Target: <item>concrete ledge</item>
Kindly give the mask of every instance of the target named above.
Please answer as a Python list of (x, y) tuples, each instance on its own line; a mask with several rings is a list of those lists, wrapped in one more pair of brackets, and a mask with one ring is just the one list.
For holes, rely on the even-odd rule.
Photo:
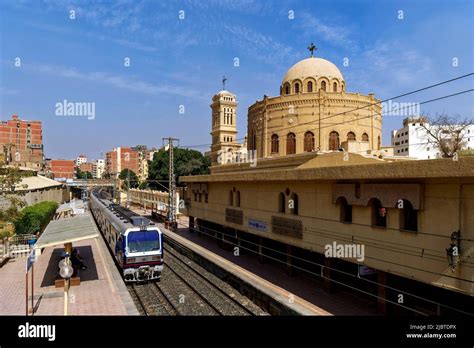
[(109, 252), (109, 248), (103, 239), (102, 233), (98, 238), (95, 239), (99, 250), (100, 255), (104, 262), (104, 265), (116, 292), (118, 293), (122, 301), (128, 316), (129, 315), (140, 315), (132, 298), (129, 292), (117, 267), (115, 260)]
[(161, 228), (165, 236), (165, 242), (204, 268), (231, 285), (258, 305), (272, 315), (332, 315), (332, 314), (289, 292), (284, 289), (229, 261), (186, 239), (171, 231)]

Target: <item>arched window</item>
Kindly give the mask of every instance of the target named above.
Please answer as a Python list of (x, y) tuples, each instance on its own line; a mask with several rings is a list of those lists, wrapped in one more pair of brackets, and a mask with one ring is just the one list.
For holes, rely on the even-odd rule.
[(401, 208), (399, 212), (400, 220), (400, 230), (403, 230), (416, 232), (418, 231), (418, 227), (417, 210), (414, 210), (412, 205), (410, 201), (406, 200), (403, 200), (403, 208)]
[(345, 91), (345, 86), (343, 82), (341, 85), (341, 90), (344, 91)]
[(285, 213), (285, 197), (284, 193), (280, 192), (278, 198), (278, 212), (281, 213)]
[(369, 141), (369, 137), (367, 133), (363, 133), (362, 136), (362, 141)]
[(387, 208), (383, 207), (380, 201), (381, 200), (375, 199), (377, 198), (373, 198), (369, 201), (369, 205), (371, 206), (372, 213), (371, 211), (372, 218), (371, 225), (377, 227), (381, 227), (386, 228), (387, 226)]
[(287, 83), (287, 85), (285, 85), (285, 93), (286, 95), (290, 94), (290, 87)]
[(351, 132), (350, 131), (347, 135), (347, 139), (348, 141), (351, 140), (356, 140), (356, 138), (355, 133)]
[(333, 131), (329, 134), (329, 150), (333, 150), (334, 151), (339, 149), (339, 135), (337, 132)]
[(340, 210), (340, 222), (347, 223), (352, 223), (352, 205), (348, 205), (346, 198), (342, 197), (339, 197), (335, 203), (339, 204)]
[(237, 191), (236, 194), (236, 207), (240, 207), (240, 191)]
[(310, 80), (307, 84), (307, 92), (313, 92), (313, 82), (311, 81)]
[(271, 138), (271, 153), (279, 153), (279, 140), (278, 135), (274, 134), (273, 134)]
[(380, 149), (381, 142), (380, 137), (381, 136), (378, 136), (377, 143), (377, 149)]
[(314, 135), (312, 132), (308, 131), (307, 131), (304, 136), (304, 151), (307, 152), (312, 152), (314, 149), (315, 142), (314, 139)]
[(323, 81), (321, 83), (321, 90), (326, 91), (327, 91), (326, 87), (326, 83), (327, 82)]
[(291, 214), (298, 215), (298, 196), (296, 193), (292, 193), (290, 197), (289, 204), (289, 209)]
[(230, 206), (233, 206), (233, 192), (231, 189), (229, 192), (229, 202), (228, 202)]
[(333, 84), (333, 92), (337, 92), (337, 84), (335, 81)]
[(287, 155), (294, 154), (296, 153), (296, 141), (295, 134), (293, 133), (288, 133), (287, 137), (286, 152)]
[(299, 93), (300, 91), (300, 87), (299, 83), (296, 83), (294, 88), (295, 92), (295, 93)]

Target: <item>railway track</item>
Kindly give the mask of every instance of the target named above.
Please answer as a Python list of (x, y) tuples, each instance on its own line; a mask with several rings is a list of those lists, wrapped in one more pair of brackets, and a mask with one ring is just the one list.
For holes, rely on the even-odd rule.
[[(188, 277), (179, 276), (191, 286), (195, 288), (198, 287), (202, 289), (204, 293), (211, 293), (214, 295), (205, 301), (209, 303), (209, 305), (212, 307), (221, 315), (257, 315), (254, 311), (248, 307), (247, 307), (250, 302), (243, 304), (239, 298), (244, 296), (237, 297), (233, 288), (228, 285), (224, 286), (224, 282), (208, 272), (198, 268), (194, 263), (169, 247), (165, 247), (167, 258), (165, 262), (170, 268), (172, 270), (176, 272), (176, 268), (181, 268)], [(196, 285), (192, 285), (193, 281)]]
[(165, 264), (161, 282), (128, 285), (129, 290), (136, 305), (142, 315), (150, 316), (155, 315), (209, 315), (213, 316), (226, 315), (265, 315), (266, 313), (230, 286), (173, 249), (167, 245), (166, 249)]

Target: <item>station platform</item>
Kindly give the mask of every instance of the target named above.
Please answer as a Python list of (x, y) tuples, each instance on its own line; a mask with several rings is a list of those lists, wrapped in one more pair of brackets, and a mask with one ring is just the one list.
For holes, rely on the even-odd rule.
[[(244, 282), (251, 284), (264, 294), (273, 298), (301, 315), (329, 316), (334, 315), (376, 315), (376, 308), (367, 301), (348, 292), (328, 293), (321, 288), (321, 284), (315, 280), (300, 274), (293, 276), (286, 275), (283, 265), (273, 262), (260, 263), (257, 255), (249, 254), (235, 256), (232, 251), (224, 250), (218, 246), (216, 240), (203, 234), (199, 235), (195, 232), (191, 232), (185, 227), (188, 223), (187, 217), (181, 216), (178, 220), (179, 227), (177, 232), (173, 232), (165, 228), (164, 224), (153, 219), (167, 237), (172, 239), (238, 277)], [(141, 208), (135, 206), (131, 209), (150, 218)]]
[[(74, 242), (73, 247), (78, 249), (88, 269), (79, 271), (80, 285), (70, 287), (69, 292), (68, 315), (139, 315), (131, 297), (101, 236)], [(44, 248), (34, 265), (34, 297), (35, 315), (64, 315), (64, 296), (63, 287), (55, 287), (55, 281), (57, 277), (58, 263), (64, 248), (59, 245)], [(26, 256), (10, 259), (0, 270), (0, 315), (26, 315), (25, 300), (25, 268)], [(31, 310), (31, 269), (28, 275), (29, 289), (29, 307)]]

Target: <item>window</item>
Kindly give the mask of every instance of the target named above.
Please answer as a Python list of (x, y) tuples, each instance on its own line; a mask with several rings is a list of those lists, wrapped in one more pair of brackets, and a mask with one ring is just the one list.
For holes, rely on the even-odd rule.
[(290, 197), (289, 204), (289, 209), (291, 214), (298, 215), (298, 195), (294, 193), (292, 193)]
[(356, 138), (355, 133), (351, 132), (350, 131), (347, 135), (347, 139), (348, 141), (351, 140), (356, 140)]
[(369, 141), (369, 137), (367, 133), (363, 133), (362, 136), (362, 141)]
[(418, 226), (417, 211), (413, 209), (411, 202), (407, 200), (403, 200), (403, 207), (400, 211), (400, 223), (399, 228), (402, 230), (417, 232), (418, 228)]
[(285, 93), (286, 95), (290, 94), (290, 89), (289, 85), (286, 85), (285, 88)]
[(278, 198), (278, 212), (281, 213), (285, 213), (285, 197), (284, 193), (280, 192)]
[(233, 193), (232, 191), (233, 190), (229, 191), (229, 200), (228, 204), (231, 206), (233, 206)]
[(387, 226), (387, 208), (383, 207), (380, 201), (381, 200), (375, 199), (377, 198), (372, 198), (369, 202), (370, 207), (371, 205), (372, 213), (372, 223), (371, 221), (372, 226), (386, 228)]
[(197, 193), (194, 193), (194, 200), (196, 203), (197, 199)]
[(208, 203), (208, 193), (205, 193), (205, 203)]
[(312, 152), (314, 149), (315, 142), (314, 139), (314, 134), (311, 132), (309, 131), (305, 133), (304, 138), (304, 151), (307, 152)]
[(329, 150), (338, 150), (339, 148), (339, 135), (337, 132), (333, 131), (329, 134)]
[(286, 151), (287, 155), (294, 154), (296, 153), (296, 141), (295, 134), (293, 133), (288, 133), (287, 138)]
[(295, 92), (295, 93), (299, 93), (300, 91), (300, 87), (299, 83), (296, 83), (294, 88)]
[(236, 207), (240, 207), (240, 191), (237, 191), (236, 194)]
[(326, 91), (326, 83), (327, 82), (323, 81), (321, 83), (321, 90)]
[(337, 84), (335, 81), (333, 84), (333, 92), (337, 92)]
[(341, 197), (337, 199), (336, 203), (339, 204), (340, 210), (340, 222), (347, 223), (352, 223), (352, 205), (348, 204), (346, 199), (347, 198)]
[(138, 231), (130, 232), (127, 237), (127, 245), (130, 252), (140, 252), (160, 250), (161, 246), (160, 245), (160, 236), (158, 232), (154, 230), (150, 230), (148, 231)]
[(198, 195), (198, 201), (201, 202), (202, 200), (202, 195), (200, 192)]
[(271, 138), (271, 153), (279, 153), (279, 140), (278, 135), (274, 134), (273, 134)]
[(377, 149), (380, 149), (381, 141), (380, 136), (378, 136), (377, 143)]
[(307, 84), (307, 92), (313, 92), (313, 82), (309, 81)]

